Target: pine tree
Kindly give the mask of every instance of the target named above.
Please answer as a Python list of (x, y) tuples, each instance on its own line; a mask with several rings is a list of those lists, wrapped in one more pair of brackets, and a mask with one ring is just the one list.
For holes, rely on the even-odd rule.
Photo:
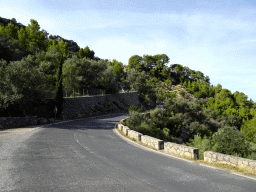
[(23, 49), (27, 50), (28, 45), (27, 41), (27, 37), (28, 37), (26, 32), (22, 26), (18, 32), (18, 37), (20, 45)]
[(59, 62), (57, 73), (57, 80), (56, 84), (54, 100), (55, 104), (56, 107), (57, 105), (57, 114), (56, 114), (58, 118), (62, 116), (61, 115), (63, 107), (62, 108), (63, 102), (63, 98), (62, 81), (63, 80), (62, 73), (62, 69), (64, 61), (63, 55), (61, 54), (60, 53)]

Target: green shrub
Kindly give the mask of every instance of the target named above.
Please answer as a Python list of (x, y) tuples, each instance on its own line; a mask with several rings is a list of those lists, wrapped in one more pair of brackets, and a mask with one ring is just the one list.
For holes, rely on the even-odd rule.
[(129, 110), (128, 110), (130, 114), (131, 111), (135, 111), (141, 113), (142, 112), (142, 108), (139, 108), (133, 105), (130, 105)]
[(190, 139), (189, 142), (186, 143), (187, 146), (191, 146), (199, 149), (199, 159), (202, 160), (204, 159), (204, 152), (207, 151), (211, 151), (212, 146), (211, 141), (206, 135), (205, 135), (202, 139), (200, 135), (194, 135), (194, 139)]
[(165, 127), (162, 131), (165, 137), (164, 139), (169, 141), (170, 139), (170, 129), (166, 128)]
[(189, 98), (189, 94), (187, 93), (185, 93), (184, 98), (187, 99)]
[(178, 93), (184, 97), (185, 95), (185, 91), (182, 90)]
[(140, 125), (143, 119), (144, 119), (142, 114), (140, 112), (134, 111), (130, 111), (129, 113), (130, 117), (126, 120), (126, 126), (131, 127), (129, 128), (134, 129), (135, 127)]
[(213, 134), (212, 137), (212, 141), (213, 147), (212, 149), (213, 151), (225, 154), (237, 156), (246, 158), (249, 155), (250, 151), (250, 146), (248, 142), (246, 140), (244, 135), (238, 130), (234, 127), (230, 127), (226, 126), (225, 127), (218, 129), (218, 131)]

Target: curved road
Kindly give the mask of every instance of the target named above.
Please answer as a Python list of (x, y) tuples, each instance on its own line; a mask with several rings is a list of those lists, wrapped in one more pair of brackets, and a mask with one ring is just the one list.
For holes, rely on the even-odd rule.
[(68, 191), (129, 192), (133, 191), (138, 192), (215, 192), (236, 192), (240, 191), (249, 192), (256, 192), (256, 180), (203, 166), (187, 161), (154, 152), (134, 145), (124, 139), (118, 134), (114, 128), (115, 124), (128, 115), (123, 113), (88, 118), (83, 121), (79, 120), (72, 121), (56, 125), (50, 125), (38, 128), (23, 128), (0, 131), (0, 191)]

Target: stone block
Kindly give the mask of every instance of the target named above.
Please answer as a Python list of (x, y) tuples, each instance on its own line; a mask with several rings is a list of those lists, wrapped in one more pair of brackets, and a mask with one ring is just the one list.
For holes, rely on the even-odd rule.
[(230, 159), (230, 163), (234, 165), (235, 166), (239, 165), (238, 164), (237, 158), (235, 157), (231, 157)]
[(122, 130), (125, 135), (129, 135), (128, 134), (129, 127), (125, 126), (124, 125)]
[(256, 170), (256, 161), (255, 160), (253, 161), (249, 161), (249, 165), (251, 168)]
[(183, 154), (187, 157), (192, 158), (192, 157), (191, 153), (187, 152), (186, 152)]
[(162, 149), (162, 148), (164, 145), (163, 141), (152, 137), (146, 135), (142, 135), (141, 138), (141, 142), (153, 147), (158, 150)]
[(223, 161), (224, 157), (224, 155), (222, 154), (218, 154), (218, 161)]
[(174, 149), (176, 148), (171, 148), (169, 151), (169, 153), (176, 154), (178, 154), (176, 150)]
[(247, 166), (249, 165), (248, 162), (249, 164), (248, 160), (244, 159), (243, 160), (243, 164)]
[(228, 162), (230, 161), (230, 156), (228, 155), (224, 155), (224, 160)]
[(212, 159), (212, 154), (214, 153), (208, 152), (207, 155), (207, 157)]

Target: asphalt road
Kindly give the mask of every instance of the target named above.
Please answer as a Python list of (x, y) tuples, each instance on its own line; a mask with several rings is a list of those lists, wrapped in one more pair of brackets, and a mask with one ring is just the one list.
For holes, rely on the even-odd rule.
[(69, 191), (94, 191), (101, 192), (105, 191), (114, 192), (163, 192), (201, 192), (236, 192), (240, 191), (249, 192), (256, 192), (256, 180), (232, 174), (224, 171), (218, 170), (203, 166), (187, 161), (157, 153), (134, 145), (119, 136), (113, 126), (128, 114), (113, 114), (104, 116), (88, 118), (83, 121), (74, 121), (53, 126), (46, 126), (39, 128), (25, 128), (0, 131), (0, 191)]

